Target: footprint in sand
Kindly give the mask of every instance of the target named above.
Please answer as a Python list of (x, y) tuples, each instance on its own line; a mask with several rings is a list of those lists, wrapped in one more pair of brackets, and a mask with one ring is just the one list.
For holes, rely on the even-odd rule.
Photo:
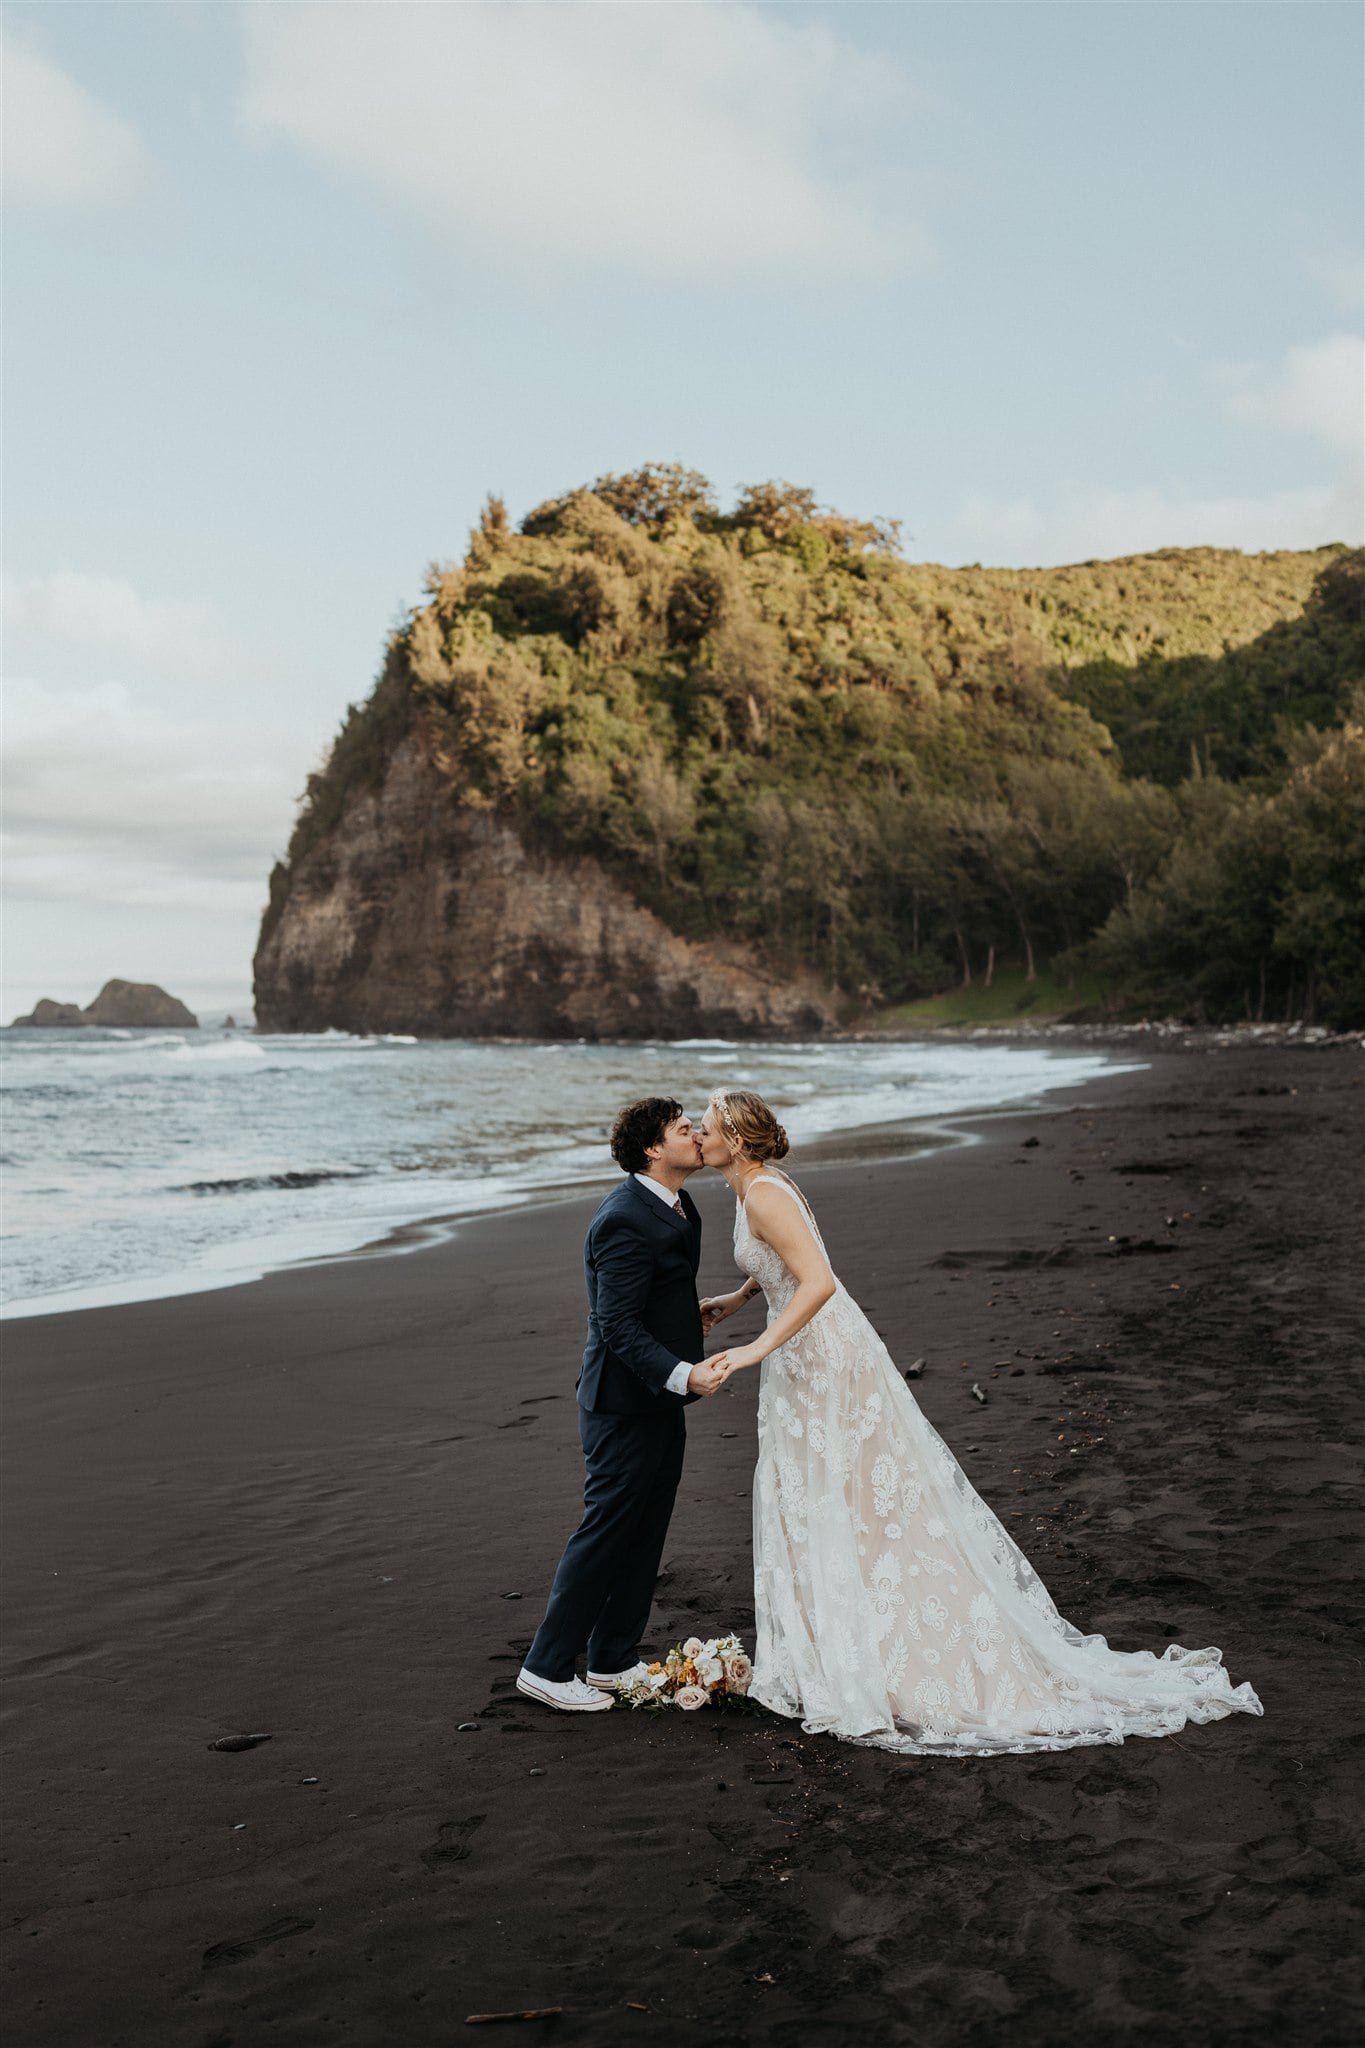
[(421, 1861), (431, 1870), (467, 1859), (471, 1853), (473, 1836), (486, 1817), (481, 1814), (456, 1821), (443, 1822), (438, 1828), (436, 1841), (421, 1853)]
[(237, 1963), (292, 1935), (312, 1929), (316, 1923), (312, 1917), (289, 1916), (273, 1922), (252, 1934), (235, 1941), (223, 1941), (212, 1945), (203, 1952), (202, 1966), (206, 1969)]

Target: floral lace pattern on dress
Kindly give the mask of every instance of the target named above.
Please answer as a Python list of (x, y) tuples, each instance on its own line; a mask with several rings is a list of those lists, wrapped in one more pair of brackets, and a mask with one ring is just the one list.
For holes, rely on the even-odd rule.
[[(1237, 1711), (1263, 1712), (1250, 1685), (1232, 1686), (1216, 1648), (1116, 1653), (1100, 1635), (1084, 1635), (1061, 1617), (1040, 1578), (925, 1418), (875, 1331), (840, 1283), (832, 1299), (760, 1368), (754, 1542), (757, 1642), (751, 1697), (817, 1731), (910, 1754), (988, 1755), (1120, 1742), (1128, 1735), (1157, 1736)], [(753, 1232), (740, 1202), (735, 1225), (735, 1262), (764, 1290), (770, 1324), (791, 1301), (798, 1283), (777, 1253)], [(794, 1183), (769, 1168), (761, 1177), (799, 1203), (814, 1240), (824, 1249), (814, 1217)]]

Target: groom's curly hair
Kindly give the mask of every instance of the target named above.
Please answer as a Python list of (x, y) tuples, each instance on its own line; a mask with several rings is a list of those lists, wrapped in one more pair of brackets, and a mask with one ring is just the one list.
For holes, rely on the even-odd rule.
[(645, 1172), (649, 1165), (648, 1148), (662, 1143), (666, 1127), (683, 1113), (680, 1102), (665, 1098), (646, 1098), (626, 1106), (619, 1111), (611, 1132), (610, 1149), (613, 1157), (625, 1173)]

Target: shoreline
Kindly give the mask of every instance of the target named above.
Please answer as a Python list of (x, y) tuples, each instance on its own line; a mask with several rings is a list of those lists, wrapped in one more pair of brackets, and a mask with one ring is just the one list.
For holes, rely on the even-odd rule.
[[(197, 2048), (347, 2040), (446, 2048), (472, 2014), (562, 2008), (526, 2036), (595, 2046), (657, 2038), (840, 2046), (858, 2030), (898, 2048), (1182, 2048), (1191, 2039), (1233, 2048), (1289, 2030), (1308, 2048), (1341, 2048), (1356, 2035), (1348, 1877), (1362, 1850), (1348, 1820), (1345, 1729), (1359, 1712), (1352, 1481), (1361, 1404), (1353, 1237), (1365, 1083), (1355, 1051), (1251, 1047), (1095, 1080), (1071, 1103), (993, 1116), (982, 1139), (918, 1162), (805, 1168), (835, 1267), (902, 1363), (928, 1360), (913, 1395), (1030, 1556), (1069, 1619), (1126, 1647), (1217, 1644), (1267, 1709), (1161, 1740), (1028, 1758), (898, 1761), (755, 1714), (551, 1716), (512, 1691), (582, 1481), (572, 1391), (582, 1327), (580, 1240), (594, 1196), (479, 1221), (409, 1256), (278, 1271), (250, 1288), (16, 1323), (6, 1337), (10, 2008), (18, 2048)], [(752, 1623), (749, 1530), (755, 1374), (689, 1413), (689, 1456), (657, 1592), (653, 1643)], [(699, 1175), (705, 1291), (729, 1282), (729, 1201)], [(239, 1729), (272, 1739), (238, 1756), (205, 1745)]]
[[(527, 1212), (573, 1200), (580, 1190), (606, 1189), (616, 1176), (609, 1161), (599, 1173), (577, 1180), (536, 1182), (495, 1193), (456, 1210), (433, 1208), (383, 1218), (325, 1217), (289, 1226), (287, 1247), (272, 1250), (277, 1239), (255, 1235), (223, 1239), (197, 1264), (123, 1280), (80, 1285), (0, 1302), (0, 1327), (56, 1316), (92, 1313), (151, 1301), (185, 1299), (257, 1283), (277, 1272), (406, 1254), (413, 1249), (454, 1238), (471, 1219)], [(1252, 1024), (1223, 1027), (1188, 1026), (1171, 1020), (1120, 1025), (1070, 1024), (1049, 1020), (1035, 1024), (927, 1026), (905, 1031), (848, 1031), (827, 1042), (874, 1045), (959, 1043), (1031, 1050), (1081, 1048), (1113, 1057), (1109, 1069), (1038, 1092), (1040, 1109), (1051, 1097), (1102, 1083), (1113, 1074), (1163, 1054), (1212, 1053), (1234, 1050), (1330, 1050), (1337, 1047), (1365, 1047), (1365, 1032), (1333, 1033), (1323, 1026)], [(974, 1126), (1014, 1112), (1018, 1104), (1008, 1102), (958, 1112), (855, 1127), (846, 1138), (820, 1135), (796, 1148), (812, 1165), (865, 1163), (940, 1151), (973, 1139)], [(735, 1042), (740, 1054), (751, 1042)]]
[[(121, 1281), (95, 1282), (0, 1303), (0, 1327), (58, 1315), (83, 1314), (153, 1301), (187, 1298), (257, 1283), (275, 1273), (357, 1259), (406, 1255), (416, 1248), (447, 1241), (476, 1218), (529, 1212), (575, 1199), (582, 1191), (604, 1191), (618, 1176), (604, 1145), (601, 1169), (576, 1180), (532, 1181), (518, 1188), (492, 1183), (486, 1196), (456, 1210), (437, 1208), (390, 1217), (359, 1218), (334, 1215), (292, 1225), (272, 1257), (272, 1239), (254, 1235), (222, 1240), (195, 1265)], [(1019, 1103), (1007, 1100), (957, 1112), (933, 1113), (892, 1123), (859, 1125), (842, 1134), (821, 1133), (799, 1145), (799, 1155), (813, 1165), (854, 1165), (934, 1153), (971, 1140), (974, 1125), (1014, 1111)], [(1039, 1109), (1051, 1099), (1132, 1069), (1132, 1061), (1116, 1057), (1107, 1068), (1036, 1090)], [(918, 1043), (912, 1038), (887, 1042)]]
[(1139, 1042), (1154, 1041), (1159, 1048), (1198, 1051), (1256, 1047), (1365, 1046), (1365, 1028), (1337, 1031), (1319, 1024), (1244, 1021), (1229, 1025), (1193, 1024), (1174, 1018), (1125, 1022), (1044, 1018), (1031, 1023), (1021, 1018), (997, 1023), (927, 1023), (903, 1027), (869, 1027), (840, 1034), (844, 1040), (885, 1043), (922, 1039), (928, 1042), (1017, 1041), (1030, 1044), (1052, 1037), (1065, 1044), (1077, 1042), (1127, 1051)]

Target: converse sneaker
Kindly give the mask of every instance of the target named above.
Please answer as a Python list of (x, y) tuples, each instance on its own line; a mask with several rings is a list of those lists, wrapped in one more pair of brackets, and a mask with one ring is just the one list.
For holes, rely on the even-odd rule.
[(546, 1680), (523, 1667), (516, 1681), (517, 1691), (559, 1710), (574, 1712), (594, 1712), (609, 1708), (614, 1704), (609, 1694), (574, 1677), (562, 1682)]
[(587, 1674), (587, 1682), (589, 1686), (608, 1692), (643, 1679), (648, 1675), (648, 1665), (643, 1661), (637, 1661), (631, 1668), (614, 1673), (600, 1673), (589, 1670)]

